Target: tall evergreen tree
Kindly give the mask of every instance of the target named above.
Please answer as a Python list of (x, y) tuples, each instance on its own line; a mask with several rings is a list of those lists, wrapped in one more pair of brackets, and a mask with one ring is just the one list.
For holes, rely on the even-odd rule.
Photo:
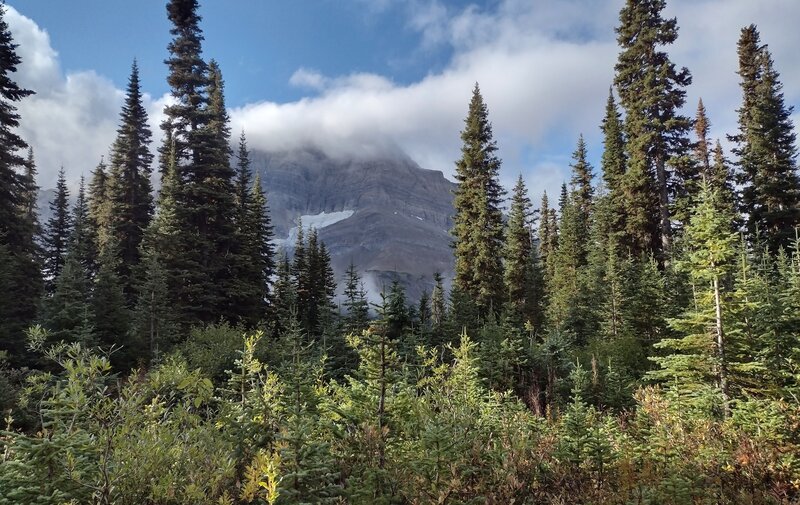
[(38, 211), (38, 205), (39, 187), (36, 179), (37, 175), (37, 171), (34, 156), (33, 149), (29, 148), (25, 166), (25, 170), (22, 181), (23, 183), (23, 196), (21, 206), (21, 210), (24, 222), (24, 235), (23, 244), (26, 244), (22, 249), (35, 256), (39, 256), (39, 248), (37, 242), (38, 237), (42, 235), (42, 228), (39, 220)]
[(72, 211), (72, 230), (69, 241), (68, 249), (78, 260), (86, 273), (88, 279), (92, 279), (97, 271), (98, 263), (98, 259), (97, 242), (95, 236), (95, 230), (92, 224), (85, 188), (85, 184), (83, 176), (81, 176), (76, 201)]
[(106, 244), (111, 236), (111, 213), (109, 197), (110, 195), (110, 184), (108, 167), (102, 157), (97, 166), (92, 172), (92, 176), (89, 182), (87, 199), (90, 233), (95, 243), (96, 249), (100, 251), (104, 250)]
[(121, 371), (126, 371), (136, 364), (137, 358), (142, 357), (142, 350), (136, 345), (137, 340), (131, 338), (130, 327), (130, 314), (127, 308), (122, 284), (116, 272), (119, 255), (116, 251), (116, 244), (112, 239), (107, 244), (100, 258), (98, 272), (94, 281), (91, 299), (94, 333), (99, 343), (106, 347), (123, 347), (120, 351), (112, 355), (112, 361)]
[(5, 18), (6, 10), (5, 6), (0, 6), (0, 240), (0, 244), (7, 244), (14, 250), (23, 240), (24, 228), (19, 209), (24, 203), (25, 184), (24, 175), (18, 171), (26, 166), (25, 159), (20, 155), (20, 151), (28, 147), (25, 141), (13, 131), (19, 126), (20, 117), (16, 110), (15, 103), (35, 93), (19, 86), (12, 78), (22, 60), (16, 52), (17, 45), (13, 41), (8, 24)]
[(466, 294), (474, 298), (480, 311), (485, 314), (490, 310), (499, 311), (503, 300), (503, 276), (501, 254), (503, 239), (502, 213), (500, 209), (503, 191), (498, 182), (500, 160), (496, 155), (497, 147), (492, 135), (492, 128), (488, 118), (488, 110), (476, 83), (461, 138), (463, 143), (461, 159), (456, 162), (456, 178), (459, 184), (454, 197), (455, 216), (452, 233), (454, 237), (453, 246), (456, 260), (455, 273), (455, 285)]
[(443, 278), (440, 272), (434, 272), (434, 287), (431, 296), (431, 316), (434, 327), (440, 326), (444, 323), (446, 316), (446, 302)]
[(241, 135), (237, 159), (237, 175), (235, 183), (235, 206), (236, 244), (234, 264), (234, 281), (236, 285), (229, 298), (231, 302), (231, 313), (236, 314), (249, 325), (254, 325), (260, 321), (267, 319), (267, 307), (270, 296), (269, 285), (275, 270), (274, 248), (272, 244), (273, 230), (265, 193), (262, 187), (258, 174), (251, 184), (250, 162), (244, 134)]
[(796, 136), (791, 118), (793, 108), (785, 104), (778, 72), (774, 68), (774, 63), (766, 45), (761, 45), (759, 33), (753, 24), (742, 30), (738, 45), (739, 61), (739, 72), (743, 94), (743, 102), (739, 112), (739, 132), (733, 139), (738, 143), (734, 152), (738, 157), (738, 181), (742, 188), (742, 211), (747, 217), (747, 226), (752, 238), (758, 233), (764, 237), (770, 250), (775, 253), (782, 247), (787, 249), (795, 235), (794, 228), (800, 224), (800, 178), (797, 172)]
[(167, 6), (168, 16), (173, 25), (171, 33), (174, 37), (168, 47), (171, 57), (166, 61), (170, 71), (168, 78), (174, 103), (166, 107), (162, 128), (165, 132), (165, 143), (161, 151), (163, 162), (174, 156), (178, 184), (176, 189), (177, 211), (175, 215), (181, 234), (174, 254), (163, 256), (170, 277), (180, 283), (176, 291), (178, 308), (183, 323), (216, 321), (219, 317), (235, 318), (236, 314), (231, 314), (231, 302), (236, 285), (232, 275), (238, 248), (233, 220), (235, 215), (233, 183), (234, 172), (230, 165), (229, 129), (221, 74), (217, 65), (206, 66), (201, 56), (202, 33), (199, 26), (198, 4), (196, 0), (171, 0)]
[(625, 229), (623, 194), (622, 182), (626, 171), (626, 159), (622, 120), (614, 98), (613, 92), (610, 88), (607, 102), (605, 116), (600, 127), (604, 136), (604, 148), (601, 160), (602, 177), (606, 187), (610, 206), (613, 210), (611, 215), (613, 219), (609, 232), (620, 233)]
[(120, 125), (112, 148), (111, 163), (107, 192), (109, 224), (109, 232), (117, 246), (119, 257), (117, 264), (117, 273), (130, 304), (133, 300), (134, 290), (133, 272), (139, 263), (142, 239), (152, 217), (154, 206), (151, 180), (153, 156), (149, 149), (152, 135), (148, 122), (148, 116), (142, 102), (138, 65), (134, 59), (129, 78), (125, 101), (120, 116)]
[(43, 239), (45, 253), (44, 269), (47, 281), (48, 291), (52, 293), (55, 287), (55, 283), (60, 274), (65, 262), (68, 243), (72, 230), (72, 220), (69, 210), (69, 192), (67, 188), (63, 166), (59, 172), (56, 190), (56, 194), (50, 204), (50, 217), (47, 222)]
[(701, 395), (706, 387), (715, 387), (726, 402), (729, 398), (728, 379), (728, 358), (725, 351), (726, 335), (725, 280), (732, 271), (736, 257), (737, 234), (730, 230), (731, 215), (719, 212), (718, 195), (705, 183), (701, 191), (699, 204), (686, 231), (686, 239), (689, 246), (685, 260), (677, 265), (687, 270), (695, 287), (695, 306), (671, 324), (686, 335), (681, 338), (671, 338), (662, 340), (657, 347), (673, 350), (671, 354), (653, 359), (661, 366), (661, 370), (653, 371), (650, 376), (663, 379), (676, 386), (681, 394), (691, 397)]
[(536, 310), (539, 300), (536, 299), (536, 286), (531, 282), (534, 280), (535, 258), (534, 244), (532, 238), (533, 217), (532, 206), (527, 194), (527, 189), (520, 174), (512, 193), (506, 233), (506, 240), (504, 248), (504, 275), (507, 305), (509, 309), (521, 323), (528, 321), (538, 324)]
[(641, 203), (645, 203), (644, 209), (651, 208), (652, 196), (658, 203), (656, 212), (646, 216), (637, 216), (633, 222), (628, 224), (631, 245), (641, 247), (642, 238), (653, 229), (657, 235), (653, 239), (653, 250), (666, 258), (670, 252), (672, 237), (670, 207), (670, 185), (680, 187), (683, 182), (670, 173), (669, 164), (678, 156), (685, 155), (689, 144), (686, 134), (691, 124), (690, 120), (679, 113), (685, 101), (685, 87), (691, 83), (691, 76), (686, 67), (678, 70), (661, 47), (674, 43), (677, 38), (677, 24), (675, 19), (664, 19), (661, 14), (666, 4), (665, 0), (627, 0), (620, 13), (620, 25), (616, 30), (621, 51), (616, 66), (615, 84), (625, 113), (625, 129), (630, 177), (626, 189), (626, 196), (630, 201), (627, 210), (634, 210)]
[[(572, 176), (570, 182), (570, 187), (573, 205), (576, 207), (578, 232), (581, 237), (588, 237), (593, 200), (594, 200), (594, 190), (592, 184), (594, 177), (591, 164), (588, 163), (586, 145), (582, 135), (579, 138), (575, 152), (573, 154), (573, 164), (570, 165), (572, 170)], [(584, 244), (581, 256), (581, 263), (585, 263), (586, 259), (586, 247)]]
[(41, 274), (39, 270), (37, 245), (33, 239), (37, 224), (31, 213), (35, 190), (35, 168), (30, 151), (28, 164), (19, 152), (29, 146), (14, 130), (19, 126), (20, 117), (16, 109), (16, 103), (35, 93), (18, 85), (13, 78), (18, 66), (22, 61), (16, 50), (6, 18), (6, 7), (0, 3), (0, 248), (3, 252), (3, 264), (0, 268), (0, 288), (6, 298), (0, 301), (0, 349), (10, 351), (14, 364), (23, 353), (24, 330), (32, 321), (35, 315), (35, 306), (41, 290)]

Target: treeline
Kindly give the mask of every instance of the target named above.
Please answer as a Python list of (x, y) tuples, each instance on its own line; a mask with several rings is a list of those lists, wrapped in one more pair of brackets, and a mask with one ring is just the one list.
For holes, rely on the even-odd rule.
[[(9, 79), (19, 61), (6, 24), (0, 16), (2, 124), (0, 151), (0, 349), (8, 351), (0, 368), (0, 405), (9, 414), (0, 437), (0, 503), (793, 503), (800, 499), (800, 238), (800, 191), (794, 130), (770, 53), (754, 25), (743, 28), (738, 46), (742, 103), (730, 161), (718, 140), (709, 139), (710, 121), (701, 100), (694, 118), (682, 116), (691, 73), (675, 66), (664, 49), (678, 37), (676, 19), (663, 19), (664, 0), (627, 0), (616, 32), (620, 50), (602, 128), (601, 180), (597, 182), (582, 136), (577, 139), (569, 180), (553, 203), (546, 193), (536, 210), (521, 176), (509, 196), (497, 181), (501, 164), (486, 105), (476, 84), (462, 133), (453, 233), (455, 276), (449, 293), (441, 274), (434, 277), (434, 289), (412, 305), (397, 281), (371, 306), (355, 264), (346, 273), (339, 307), (329, 253), (315, 231), (300, 227), (292, 258), (274, 249), (267, 202), (258, 177), (253, 177), (244, 132), (232, 154), (220, 67), (203, 61), (197, 0), (170, 0), (166, 9), (173, 27), (167, 62), (174, 103), (165, 108), (164, 139), (155, 161), (134, 61), (119, 129), (107, 164), (102, 160), (70, 209), (63, 169), (46, 226), (37, 223), (34, 156), (13, 130), (19, 119), (12, 104), (30, 94)], [(162, 183), (156, 198), (149, 182), (156, 160)]]

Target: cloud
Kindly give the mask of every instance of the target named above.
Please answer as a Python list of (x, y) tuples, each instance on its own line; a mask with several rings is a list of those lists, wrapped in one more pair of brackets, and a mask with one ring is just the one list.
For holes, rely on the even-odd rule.
[[(22, 15), (11, 6), (6, 6), (6, 19), (22, 61), (14, 78), (21, 85), (37, 93), (16, 104), (21, 117), (20, 134), (34, 150), (39, 176), (39, 185), (43, 188), (54, 188), (58, 170), (62, 165), (73, 188), (81, 174), (88, 177), (102, 156), (107, 156), (115, 136), (125, 92), (116, 88), (111, 81), (92, 70), (63, 74), (58, 61), (58, 53), (52, 48), (49, 35), (32, 20)], [(155, 100), (145, 94), (144, 101), (150, 115), (151, 128), (157, 134), (165, 97)]]
[[(544, 190), (557, 195), (561, 181), (568, 177), (569, 155), (580, 132), (586, 136), (592, 159), (599, 160), (602, 147), (599, 126), (618, 51), (614, 31), (622, 2), (521, 0), (502, 0), (486, 9), (471, 5), (458, 9), (437, 0), (382, 1), (378, 13), (394, 6), (405, 10), (407, 26), (420, 34), (422, 48), (445, 47), (452, 51), (452, 58), (443, 70), (410, 84), (395, 85), (379, 76), (326, 76), (300, 69), (292, 81), (312, 87), (318, 94), (289, 104), (255, 103), (232, 111), (233, 122), (245, 126), (255, 148), (285, 149), (310, 142), (334, 154), (371, 154), (375, 148), (395, 148), (406, 152), (424, 167), (442, 170), (451, 176), (460, 145), (459, 135), (474, 82), (479, 82), (490, 113), (504, 166), (501, 179), (509, 185), (519, 172), (524, 174), (534, 196)], [(800, 17), (800, 3), (793, 0), (672, 0), (664, 16), (677, 16), (680, 29), (678, 43), (667, 49), (676, 65), (689, 67), (695, 79), (687, 91), (686, 115), (694, 115), (698, 97), (703, 97), (712, 122), (712, 136), (723, 139), (736, 129), (736, 111), (741, 97), (738, 85), (736, 47), (740, 28), (752, 22), (760, 26), (763, 41), (769, 43), (782, 76), (788, 105), (800, 99), (800, 71), (794, 55), (800, 38), (791, 23)]]
[[(289, 103), (257, 102), (231, 109), (232, 131), (246, 130), (251, 148), (277, 150), (314, 145), (336, 156), (363, 156), (404, 151), (423, 167), (440, 170), (450, 177), (460, 152), (460, 133), (474, 83), (479, 81), (503, 160), (502, 181), (510, 187), (518, 173), (523, 173), (535, 200), (545, 190), (557, 196), (561, 181), (568, 177), (569, 156), (580, 133), (585, 135), (593, 161), (599, 160), (601, 147), (600, 123), (618, 51), (614, 31), (622, 1), (572, 0), (500, 0), (462, 7), (439, 0), (383, 0), (370, 4), (369, 16), (399, 16), (408, 30), (418, 36), (420, 58), (432, 52), (448, 55), (442, 68), (416, 81), (399, 83), (387, 76), (365, 73), (325, 75), (314, 69), (299, 67), (288, 83), (308, 92), (307, 97)], [(735, 131), (740, 92), (738, 87), (736, 45), (740, 28), (753, 22), (759, 26), (763, 42), (768, 43), (782, 77), (787, 105), (800, 101), (800, 66), (796, 65), (800, 34), (792, 24), (800, 17), (800, 3), (795, 0), (670, 0), (664, 15), (677, 17), (680, 30), (677, 43), (667, 49), (674, 63), (691, 69), (695, 82), (688, 88), (686, 114), (693, 115), (699, 96), (703, 98), (712, 122), (712, 136), (722, 138)], [(123, 93), (102, 76), (90, 71), (63, 74), (46, 32), (9, 7), (7, 16), (24, 61), (18, 80), (39, 93), (22, 103), (23, 134), (35, 148), (45, 188), (62, 162), (70, 175), (88, 173), (113, 140)], [(155, 136), (166, 98), (146, 97)]]

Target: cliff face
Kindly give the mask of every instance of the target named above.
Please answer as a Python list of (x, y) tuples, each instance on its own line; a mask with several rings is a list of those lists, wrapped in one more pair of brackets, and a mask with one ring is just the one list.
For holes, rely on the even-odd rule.
[(455, 184), (445, 179), (441, 172), (422, 169), (409, 158), (334, 159), (312, 149), (277, 153), (252, 152), (251, 156), (253, 169), (259, 171), (266, 191), (277, 238), (280, 244), (291, 247), (291, 237), (301, 215), (305, 226), (317, 223), (319, 235), (331, 252), (333, 266), (340, 284), (345, 270), (352, 260), (361, 274), (373, 300), (377, 299), (382, 287), (388, 288), (395, 277), (405, 285), (409, 299), (415, 301), (424, 290), (431, 290), (433, 273), (439, 271), (447, 278), (452, 277), (453, 263), (449, 231), (453, 214), (452, 195)]

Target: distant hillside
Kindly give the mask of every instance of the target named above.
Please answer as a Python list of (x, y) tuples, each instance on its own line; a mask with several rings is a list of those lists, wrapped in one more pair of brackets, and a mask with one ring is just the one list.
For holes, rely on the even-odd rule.
[(449, 231), (453, 213), (452, 192), (456, 185), (446, 179), (440, 171), (425, 170), (408, 158), (335, 159), (315, 150), (297, 150), (277, 153), (252, 152), (253, 168), (261, 173), (263, 185), (266, 190), (279, 244), (291, 247), (298, 222), (301, 218), (305, 226), (314, 225), (331, 252), (333, 265), (339, 281), (351, 260), (362, 274), (372, 299), (377, 298), (383, 286), (387, 288), (396, 277), (405, 285), (410, 299), (416, 300), (423, 290), (431, 290), (433, 273), (439, 270), (447, 279), (452, 277), (453, 263)]

